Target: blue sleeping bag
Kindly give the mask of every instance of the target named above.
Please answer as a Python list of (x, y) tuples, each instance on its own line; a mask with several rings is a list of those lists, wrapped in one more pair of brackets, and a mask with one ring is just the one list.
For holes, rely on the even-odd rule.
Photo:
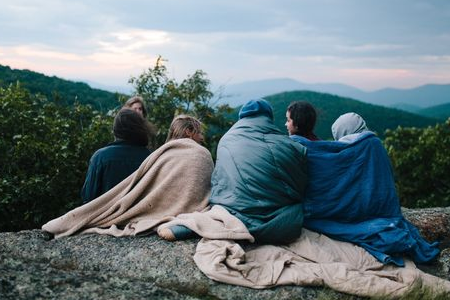
[(417, 229), (402, 216), (399, 202), (396, 192), (392, 169), (387, 153), (380, 140), (374, 133), (369, 131), (359, 134), (357, 139), (350, 143), (334, 141), (310, 141), (300, 136), (292, 135), (291, 139), (298, 142), (307, 147), (308, 175), (308, 182), (304, 204), (304, 227), (340, 240), (354, 243), (364, 248), (383, 263), (393, 263), (399, 266), (404, 266), (403, 255), (407, 254), (417, 263), (427, 262), (435, 258), (439, 253), (437, 243), (430, 244), (421, 237)]

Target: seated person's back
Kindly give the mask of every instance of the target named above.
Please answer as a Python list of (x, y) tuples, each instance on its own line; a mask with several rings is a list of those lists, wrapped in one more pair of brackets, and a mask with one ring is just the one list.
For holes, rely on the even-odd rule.
[(114, 120), (113, 133), (114, 131), (115, 141), (96, 151), (90, 160), (85, 182), (81, 192), (83, 203), (86, 203), (105, 193), (124, 179), (133, 173), (148, 156), (152, 152), (147, 148), (149, 133), (149, 128), (148, 123), (143, 117), (133, 110), (124, 108), (120, 110)]
[(293, 142), (273, 124), (273, 113), (270, 104), (263, 100), (252, 100), (243, 106), (239, 114), (240, 120), (223, 136), (218, 145), (216, 166), (213, 173), (210, 205), (221, 205), (243, 222), (258, 242), (267, 243), (285, 243), (298, 237), (301, 232), (303, 218), (301, 202), (306, 184), (306, 149), (300, 145)]

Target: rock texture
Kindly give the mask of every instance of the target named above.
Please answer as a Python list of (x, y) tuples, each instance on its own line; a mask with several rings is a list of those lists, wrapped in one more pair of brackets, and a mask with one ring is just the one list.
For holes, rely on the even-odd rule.
[[(323, 293), (325, 289), (293, 286), (280, 287), (263, 290), (257, 290), (218, 283), (209, 279), (198, 270), (192, 258), (198, 239), (172, 243), (161, 240), (155, 235), (144, 237), (124, 237), (120, 238), (98, 235), (80, 235), (54, 240), (46, 233), (39, 230), (12, 233), (0, 233), (0, 299), (315, 299)], [(423, 235), (430, 239), (440, 239), (444, 248), (439, 260), (430, 265), (420, 267), (428, 272), (450, 280), (450, 225), (450, 207), (418, 210), (405, 210), (405, 216), (413, 223), (418, 226)], [(326, 291), (333, 294), (333, 298), (339, 299), (344, 296), (334, 292)]]

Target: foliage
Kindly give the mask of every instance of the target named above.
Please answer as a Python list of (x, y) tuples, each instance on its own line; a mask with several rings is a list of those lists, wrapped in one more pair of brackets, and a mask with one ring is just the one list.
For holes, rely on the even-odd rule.
[(72, 105), (77, 102), (82, 104), (89, 105), (104, 113), (121, 105), (117, 98), (125, 96), (93, 88), (82, 82), (75, 82), (62, 79), (54, 76), (52, 77), (28, 70), (15, 70), (8, 67), (0, 65), (0, 87), (6, 88), (10, 85), (20, 82), (21, 86), (33, 94), (42, 94), (50, 101), (63, 105)]
[(79, 192), (84, 180), (89, 159), (93, 152), (112, 140), (111, 128), (112, 122), (111, 117), (106, 117), (88, 107), (75, 103), (73, 107), (63, 106), (48, 101), (42, 96), (35, 96), (19, 86), (11, 86), (5, 89), (0, 88), (0, 219), (0, 231), (17, 230), (38, 227), (48, 220), (58, 216), (79, 204)]
[(200, 70), (195, 71), (193, 75), (189, 75), (181, 83), (177, 83), (175, 79), (168, 78), (167, 70), (162, 57), (158, 57), (154, 67), (145, 71), (137, 77), (131, 77), (130, 82), (135, 89), (135, 93), (143, 97), (149, 112), (148, 118), (158, 128), (157, 139), (158, 146), (163, 144), (167, 136), (171, 121), (176, 115), (183, 114), (189, 114), (196, 117), (203, 122), (206, 128), (206, 145), (213, 153), (218, 141), (224, 132), (232, 125), (232, 121), (227, 117), (233, 110), (227, 105), (221, 105), (215, 106), (212, 102), (213, 94), (210, 89), (210, 83), (206, 73)]
[(321, 139), (332, 139), (331, 126), (340, 115), (351, 111), (360, 114), (365, 120), (369, 128), (374, 131), (382, 138), (386, 129), (394, 129), (399, 126), (408, 127), (424, 127), (436, 124), (440, 120), (424, 117), (392, 108), (369, 104), (360, 101), (328, 94), (306, 91), (294, 91), (292, 92), (287, 92), (265, 97), (273, 106), (275, 123), (278, 127), (287, 133), (286, 129), (284, 125), (286, 121), (285, 115), (287, 106), (294, 101), (308, 101), (316, 108), (318, 115), (315, 132)]
[[(16, 84), (1, 87), (6, 81), (0, 75), (0, 231), (18, 230), (40, 227), (43, 223), (64, 213), (80, 204), (79, 193), (85, 177), (89, 159), (94, 152), (112, 140), (112, 117), (80, 103), (91, 103), (80, 98), (71, 102), (57, 100), (54, 92), (49, 100), (46, 92), (54, 88), (39, 87), (37, 95)], [(450, 159), (446, 152), (450, 145), (450, 118), (446, 123), (423, 129), (402, 127), (386, 132), (386, 146), (393, 162), (399, 194), (403, 205), (409, 207), (450, 206)], [(143, 96), (149, 109), (149, 119), (159, 128), (158, 143), (164, 143), (171, 120), (177, 114), (188, 113), (202, 120), (206, 128), (206, 145), (213, 153), (221, 136), (237, 118), (237, 112), (226, 105), (215, 105), (210, 87), (210, 82), (203, 71), (197, 71), (179, 83), (169, 78), (163, 61), (160, 57), (155, 66), (130, 81), (135, 87), (135, 93)], [(363, 104), (357, 101), (324, 94), (309, 92), (294, 92), (275, 95), (267, 98), (274, 106), (275, 120), (279, 127), (284, 128), (286, 106), (292, 101), (301, 100), (309, 101), (319, 109), (318, 126), (326, 126), (328, 131), (332, 121), (340, 114), (351, 110), (362, 114), (370, 126), (379, 132), (395, 127), (391, 122), (405, 126), (422, 126), (434, 124), (435, 120), (422, 118), (409, 114), (399, 114), (388, 109)], [(27, 80), (40, 80), (33, 71)], [(117, 100), (101, 99), (115, 107)], [(72, 95), (83, 95), (75, 86)], [(25, 80), (24, 85), (29, 87), (33, 84)], [(85, 95), (89, 99), (96, 99), (91, 95)], [(316, 132), (323, 137), (322, 130)]]
[(394, 170), (396, 176), (397, 188), (402, 205), (406, 207), (419, 207), (450, 206), (450, 157), (447, 150), (450, 149), (450, 118), (444, 123), (435, 126), (421, 129), (417, 128), (404, 128), (400, 127), (395, 130), (387, 130), (386, 135), (385, 144), (392, 161)]

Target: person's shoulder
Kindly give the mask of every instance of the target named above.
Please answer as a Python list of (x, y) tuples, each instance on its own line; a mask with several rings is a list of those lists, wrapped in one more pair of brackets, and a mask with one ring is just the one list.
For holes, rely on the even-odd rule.
[(302, 144), (306, 144), (311, 142), (310, 140), (302, 136), (298, 135), (290, 135), (289, 137), (292, 141)]
[(106, 146), (101, 148), (95, 151), (93, 155), (92, 154), (92, 159), (100, 158), (101, 157), (107, 154), (111, 151), (111, 147), (108, 145)]
[(365, 131), (361, 133), (350, 134), (345, 136), (344, 136), (338, 140), (338, 142), (350, 144), (364, 143), (366, 142), (381, 141), (376, 135), (374, 132), (370, 131)]
[[(120, 156), (123, 151), (124, 154), (129, 153), (130, 147), (124, 145), (120, 145), (112, 143), (111, 143), (97, 150), (93, 155), (91, 159), (91, 161), (103, 161), (108, 160), (117, 156), (118, 155)], [(141, 146), (138, 147), (142, 149), (141, 151), (150, 151), (146, 148)]]
[(300, 143), (291, 139), (292, 138), (287, 135), (283, 134), (272, 134), (274, 135), (270, 135), (272, 139), (271, 143), (275, 148), (280, 149), (282, 150), (280, 151), (287, 152), (289, 148), (290, 149), (291, 149), (297, 153), (297, 154), (304, 155), (306, 154), (306, 147)]
[(209, 150), (203, 146), (192, 139), (190, 138), (180, 138), (182, 139), (177, 139), (166, 142), (162, 147), (167, 148), (175, 148), (182, 149), (186, 151), (202, 152), (206, 152), (210, 154)]

